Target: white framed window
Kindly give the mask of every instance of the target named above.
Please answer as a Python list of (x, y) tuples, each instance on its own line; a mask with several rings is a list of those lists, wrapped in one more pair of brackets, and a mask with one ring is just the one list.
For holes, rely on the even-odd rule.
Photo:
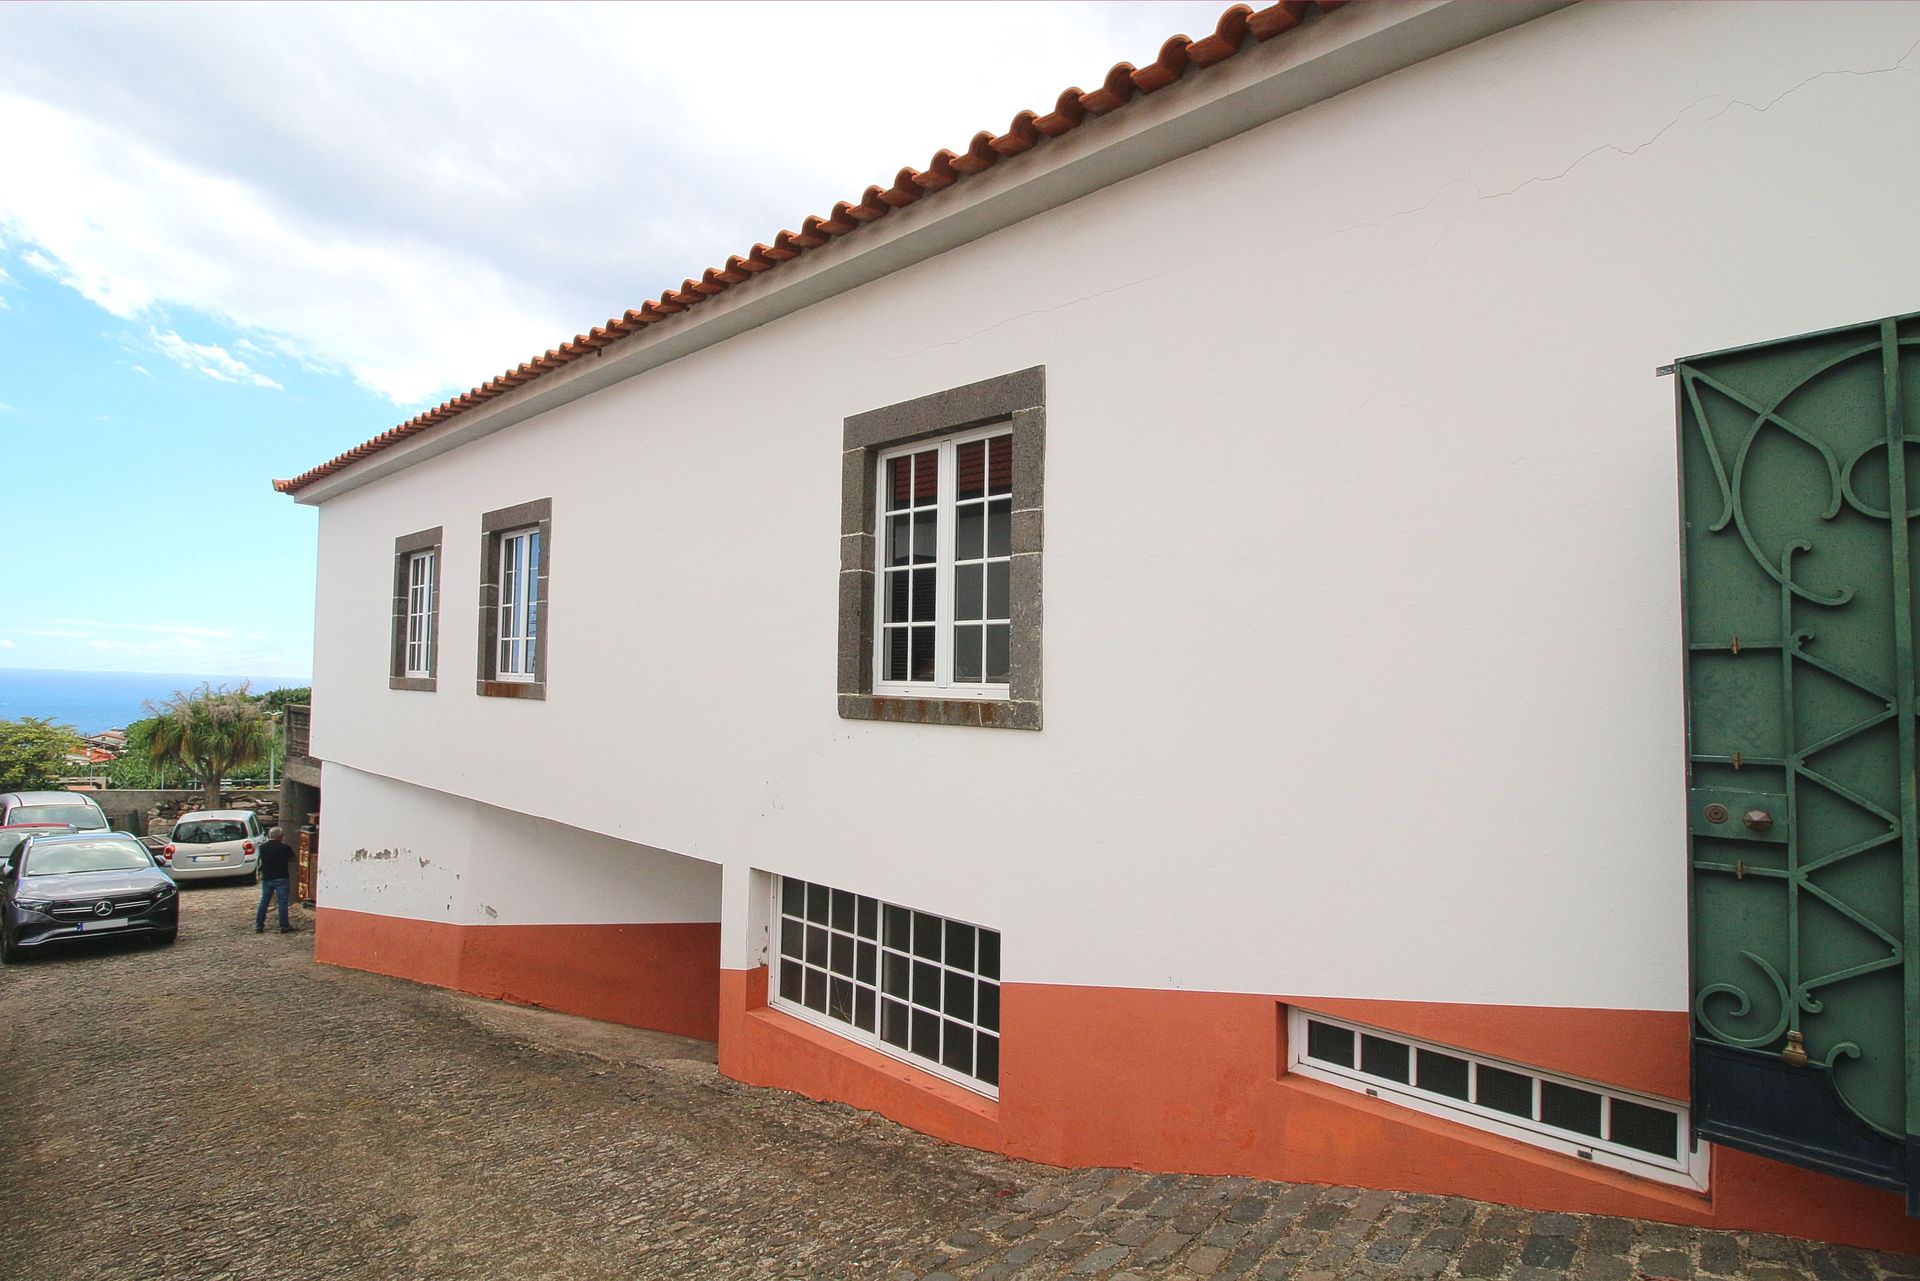
[(888, 451), (878, 454), (878, 593), (873, 692), (881, 695), (994, 699), (1009, 698), (1012, 633), (1010, 610), (1014, 463), (1012, 432), (1005, 424)]
[(1287, 1012), (1288, 1071), (1611, 1168), (1701, 1191), (1707, 1187), (1708, 1146), (1692, 1144), (1688, 1108), (1675, 1102), (1409, 1038), (1291, 1007)]
[(412, 553), (408, 560), (404, 675), (416, 678), (433, 677), (435, 668), (433, 615), (437, 607), (437, 555), (434, 549)]
[(499, 536), (497, 651), (495, 678), (505, 681), (531, 681), (536, 678), (539, 617), (537, 579), (540, 561), (540, 531), (536, 528), (508, 531)]
[(997, 931), (794, 878), (776, 878), (770, 1005), (992, 1098), (999, 1097), (1000, 935)]

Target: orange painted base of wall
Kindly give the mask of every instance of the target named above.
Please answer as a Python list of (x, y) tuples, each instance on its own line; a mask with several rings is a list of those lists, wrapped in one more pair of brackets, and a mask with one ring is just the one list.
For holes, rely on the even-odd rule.
[(1765, 1231), (1920, 1254), (1920, 1224), (1906, 1218), (1897, 1195), (1716, 1146), (1709, 1194), (1699, 1194), (1604, 1169), (1285, 1072), (1283, 1001), (1394, 1031), (1670, 1097), (1687, 1097), (1687, 1018), (1683, 1013), (1447, 1005), (1017, 984), (1002, 989), (1001, 1098), (995, 1103), (767, 1007), (765, 969), (723, 971), (718, 1065), (728, 1077), (874, 1110), (910, 1127), (970, 1146), (1063, 1166), (1120, 1166), (1460, 1195), (1535, 1209), (1602, 1213), (1732, 1229)]
[(316, 911), (315, 958), (321, 962), (398, 977), (481, 996), (709, 1040), (718, 1035), (718, 922), (586, 925), (456, 925), (322, 907)]

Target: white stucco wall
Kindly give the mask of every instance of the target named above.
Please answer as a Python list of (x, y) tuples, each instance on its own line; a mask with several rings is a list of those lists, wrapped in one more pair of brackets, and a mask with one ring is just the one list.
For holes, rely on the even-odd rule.
[[(1333, 99), (328, 502), (321, 509), (314, 747), (327, 760), (727, 865), (726, 964), (748, 963), (747, 868), (798, 874), (1001, 928), (1009, 979), (1431, 1000), (1678, 1009), (1686, 1004), (1682, 740), (1672, 386), (1653, 371), (1675, 357), (1920, 308), (1920, 136), (1920, 74), (1896, 67), (1920, 39), (1920, 8), (1876, 5), (1596, 6), (1569, 9)], [(844, 416), (1035, 364), (1048, 367), (1045, 731), (1035, 734), (840, 721), (833, 700), (840, 439)], [(481, 699), (472, 692), (479, 513), (552, 497), (552, 620), (546, 702)], [(447, 528), (440, 692), (386, 689), (392, 539), (436, 523)], [(328, 767), (329, 841), (380, 789)], [(621, 787), (576, 786), (596, 760)]]
[(319, 905), (454, 924), (578, 924), (699, 922), (716, 920), (722, 870), (718, 866), (635, 845), (589, 831), (329, 763), (324, 770), (324, 823)]

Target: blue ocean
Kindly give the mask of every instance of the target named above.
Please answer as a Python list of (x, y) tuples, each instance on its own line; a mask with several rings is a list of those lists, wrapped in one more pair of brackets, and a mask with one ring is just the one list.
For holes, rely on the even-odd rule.
[[(122, 727), (149, 714), (144, 705), (149, 701), (159, 703), (178, 691), (191, 690), (206, 682), (235, 689), (246, 677), (21, 669), (0, 667), (0, 721), (32, 716), (71, 726), (84, 735)], [(309, 684), (305, 678), (254, 678), (250, 683), (254, 693)]]

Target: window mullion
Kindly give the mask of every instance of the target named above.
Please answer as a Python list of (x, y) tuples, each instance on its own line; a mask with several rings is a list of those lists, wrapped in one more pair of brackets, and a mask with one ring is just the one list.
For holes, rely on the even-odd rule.
[(935, 628), (935, 685), (943, 691), (952, 685), (952, 625), (955, 582), (954, 556), (955, 546), (955, 517), (957, 445), (948, 440), (940, 446), (939, 479), (936, 504), (936, 574), (939, 580), (939, 589), (936, 593)]

